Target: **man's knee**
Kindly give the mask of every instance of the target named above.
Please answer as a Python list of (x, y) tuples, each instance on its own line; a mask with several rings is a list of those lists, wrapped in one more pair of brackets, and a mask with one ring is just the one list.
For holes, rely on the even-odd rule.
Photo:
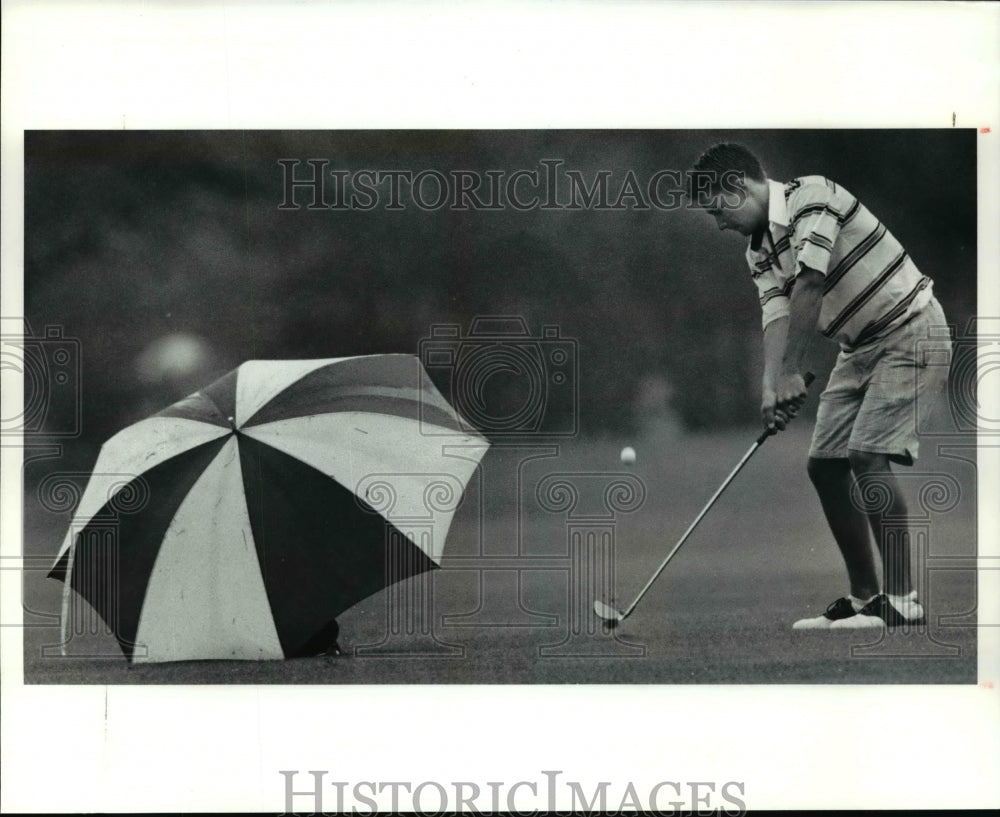
[(850, 472), (851, 467), (848, 459), (809, 457), (807, 465), (807, 473), (815, 486), (820, 487), (843, 480)]
[(849, 450), (848, 455), (848, 459), (851, 467), (855, 474), (861, 474), (885, 472), (890, 471), (889, 459), (886, 454), (853, 450)]

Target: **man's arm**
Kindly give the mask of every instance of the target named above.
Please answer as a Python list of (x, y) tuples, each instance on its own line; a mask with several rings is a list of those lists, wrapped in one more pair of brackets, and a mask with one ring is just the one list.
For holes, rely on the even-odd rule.
[(782, 402), (782, 380), (791, 377), (802, 377), (806, 369), (810, 350), (815, 337), (823, 297), (824, 275), (818, 271), (804, 266), (798, 276), (790, 298), (790, 313), (786, 346), (783, 357), (781, 371), (776, 387), (779, 394), (779, 403)]
[(822, 273), (804, 266), (797, 278), (789, 301), (789, 317), (775, 319), (764, 328), (764, 350), (765, 370), (763, 386), (762, 415), (767, 428), (783, 429), (789, 419), (793, 417), (806, 398), (806, 388), (803, 377), (806, 370), (811, 346), (814, 339), (822, 301), (824, 280)]
[(778, 379), (782, 371), (784, 354), (786, 349), (789, 323), (789, 316), (782, 316), (765, 325), (763, 338), (764, 368), (761, 411), (765, 426), (769, 429), (784, 429), (787, 418), (783, 413), (776, 413), (777, 394), (776, 390)]
[(775, 391), (779, 377), (782, 373), (789, 325), (789, 316), (784, 316), (774, 320), (765, 327), (763, 344), (764, 358), (764, 391)]

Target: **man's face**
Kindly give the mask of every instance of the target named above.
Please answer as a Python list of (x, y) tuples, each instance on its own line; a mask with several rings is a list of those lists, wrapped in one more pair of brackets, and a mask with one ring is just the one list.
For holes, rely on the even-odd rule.
[(705, 209), (705, 212), (714, 218), (720, 230), (734, 230), (748, 237), (758, 230), (763, 230), (767, 225), (767, 214), (760, 202), (750, 195), (743, 195), (741, 203), (735, 206), (726, 203), (722, 196), (717, 203)]

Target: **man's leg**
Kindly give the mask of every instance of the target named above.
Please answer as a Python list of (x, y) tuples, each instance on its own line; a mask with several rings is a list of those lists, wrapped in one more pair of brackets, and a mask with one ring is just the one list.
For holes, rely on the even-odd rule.
[(847, 448), (847, 455), (858, 484), (860, 505), (867, 514), (882, 559), (884, 592), (850, 622), (839, 622), (836, 627), (864, 625), (865, 620), (880, 620), (889, 626), (925, 623), (925, 615), (913, 589), (907, 507), (897, 479), (891, 471), (890, 462), (912, 463), (919, 454), (921, 417), (946, 390), (951, 343), (947, 333), (941, 334), (946, 322), (939, 305), (933, 298), (917, 316), (875, 346), (858, 364), (869, 373), (863, 401), (854, 422)]
[(829, 458), (809, 457), (808, 472), (820, 499), (826, 519), (844, 560), (850, 583), (850, 593), (857, 599), (868, 600), (879, 592), (878, 582), (869, 535), (869, 519), (857, 506), (852, 498), (855, 482), (851, 461), (845, 458)]
[[(907, 508), (897, 480), (891, 470), (888, 454), (864, 452), (851, 448), (849, 452), (849, 462), (856, 478), (857, 490), (855, 500), (866, 513), (868, 521), (881, 555), (884, 590), (863, 607), (855, 616), (832, 622), (831, 629), (844, 628), (923, 625), (926, 621), (924, 610), (913, 591), (910, 560), (910, 543), (906, 524)], [(893, 530), (886, 524), (886, 520), (894, 520)]]
[(841, 553), (849, 580), (850, 594), (831, 603), (821, 615), (799, 619), (793, 623), (793, 629), (829, 629), (844, 621), (852, 621), (878, 595), (879, 587), (867, 517), (851, 499), (856, 486), (848, 455), (849, 442), (855, 421), (864, 399), (866, 382), (860, 376), (867, 371), (866, 366), (858, 365), (856, 356), (841, 352), (820, 399), (808, 463), (808, 472), (820, 499), (826, 520)]
[[(904, 524), (907, 517), (907, 508), (897, 480), (891, 470), (889, 457), (885, 454), (849, 450), (849, 462), (858, 481), (860, 498), (882, 559), (884, 589), (886, 593), (898, 596), (907, 596), (912, 589), (909, 535), (888, 535), (883, 521), (888, 517)], [(901, 534), (899, 527), (893, 533)]]

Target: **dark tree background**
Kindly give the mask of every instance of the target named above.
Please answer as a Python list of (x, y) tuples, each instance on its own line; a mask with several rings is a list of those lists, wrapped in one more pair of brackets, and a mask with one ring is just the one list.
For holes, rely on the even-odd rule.
[[(434, 325), (452, 323), (467, 329), (476, 315), (520, 315), (534, 335), (549, 324), (579, 344), (579, 426), (584, 433), (633, 433), (643, 412), (674, 411), (689, 430), (756, 423), (761, 365), (759, 307), (743, 257), (744, 238), (718, 233), (711, 218), (694, 211), (628, 210), (422, 210), (403, 192), (404, 210), (388, 211), (386, 194), (374, 210), (279, 210), (284, 195), (281, 159), (324, 159), (336, 170), (543, 171), (541, 160), (558, 160), (590, 181), (598, 171), (610, 171), (609, 188), (615, 196), (630, 169), (643, 184), (659, 169), (688, 169), (703, 149), (718, 140), (739, 140), (758, 153), (773, 179), (816, 173), (830, 176), (856, 194), (902, 242), (923, 272), (931, 276), (949, 319), (961, 328), (976, 308), (976, 150), (973, 130), (570, 131), (99, 132), (30, 132), (25, 139), (25, 311), (35, 334), (54, 324), (81, 343), (83, 433), (76, 448), (89, 450), (116, 430), (174, 401), (247, 359), (328, 357), (389, 352), (416, 353)], [(185, 341), (188, 367), (164, 367)], [(156, 357), (157, 342), (174, 341), (174, 352)], [(545, 421), (563, 428), (565, 417), (549, 416)], [(296, 199), (305, 206), (311, 197), (300, 189)]]

